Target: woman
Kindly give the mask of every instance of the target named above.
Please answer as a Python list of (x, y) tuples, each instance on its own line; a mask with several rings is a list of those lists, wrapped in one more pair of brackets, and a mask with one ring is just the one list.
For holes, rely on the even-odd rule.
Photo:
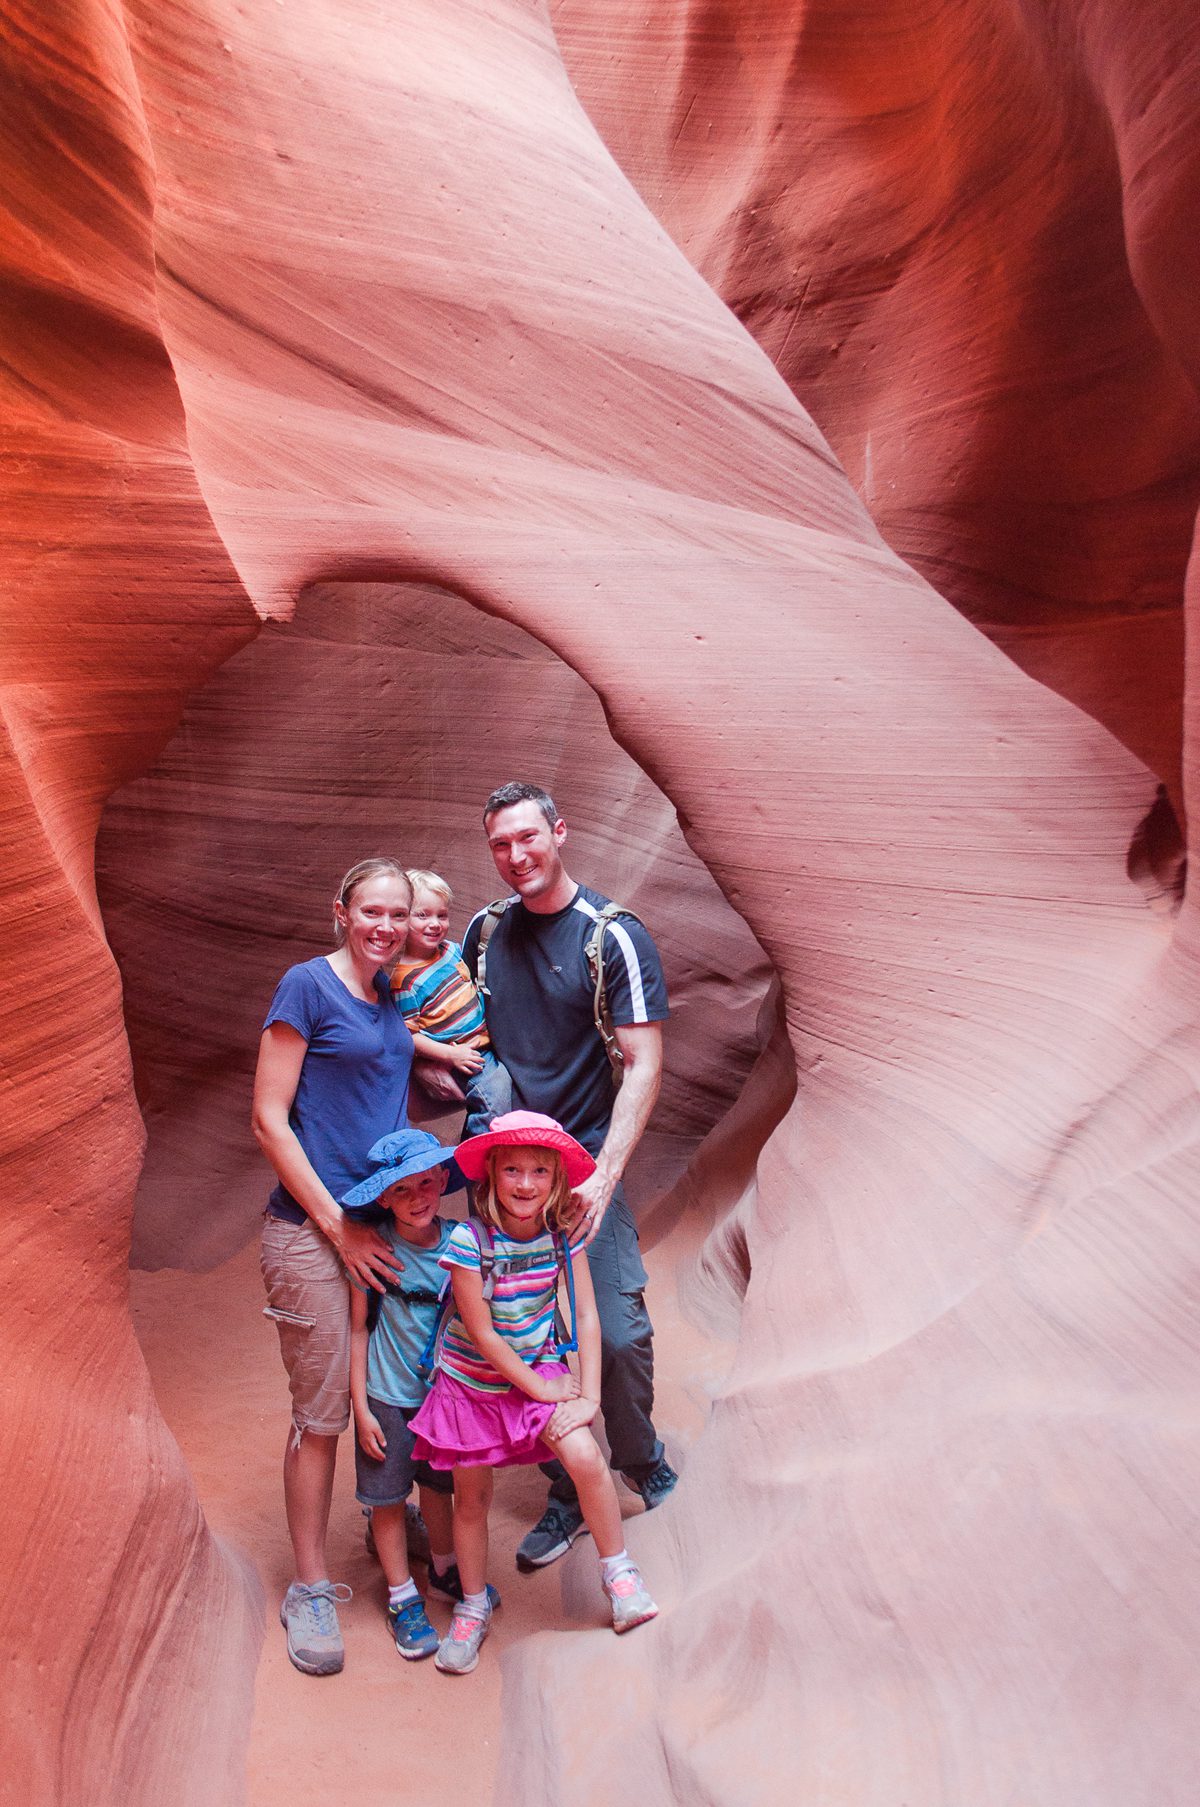
[(339, 1436), (349, 1422), (349, 1313), (346, 1275), (381, 1292), (397, 1276), (398, 1264), (374, 1229), (345, 1217), (337, 1201), (361, 1178), (364, 1153), (380, 1138), (405, 1124), (413, 1044), (384, 970), (403, 946), (411, 894), (403, 866), (395, 859), (362, 860), (345, 875), (334, 902), (335, 951), (288, 969), (275, 992), (262, 1033), (254, 1093), (253, 1130), (279, 1179), (268, 1201), (262, 1256), (268, 1315), (275, 1319), (292, 1395), (292, 1424), (284, 1459), (284, 1493), (296, 1571), (281, 1608), (292, 1664), (309, 1674), (337, 1673), (345, 1658), (334, 1601), (350, 1595), (328, 1579), (325, 1546)]

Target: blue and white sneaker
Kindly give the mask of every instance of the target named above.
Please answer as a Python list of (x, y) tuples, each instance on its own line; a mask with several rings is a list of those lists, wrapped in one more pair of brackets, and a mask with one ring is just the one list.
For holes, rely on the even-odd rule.
[(388, 1618), (397, 1650), (407, 1660), (419, 1660), (434, 1655), (439, 1645), (438, 1635), (428, 1618), (423, 1601), (418, 1596), (404, 1601), (398, 1606), (388, 1605)]

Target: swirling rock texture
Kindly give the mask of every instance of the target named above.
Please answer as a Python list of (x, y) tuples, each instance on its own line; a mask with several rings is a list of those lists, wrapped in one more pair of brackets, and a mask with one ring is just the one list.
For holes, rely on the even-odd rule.
[[(100, 796), (158, 749), (181, 693), (248, 632), (248, 607), (283, 616), (314, 582), (432, 583), (528, 631), (578, 672), (778, 971), (799, 1092), (743, 1190), (748, 1150), (706, 1152), (720, 1203), (698, 1287), (741, 1313), (737, 1357), (674, 1501), (636, 1535), (666, 1610), (645, 1633), (532, 1638), (508, 1657), (500, 1787), (528, 1802), (652, 1801), (1182, 1804), (1192, 1794), (1197, 1190), (1195, 907), (1159, 912), (1125, 869), (1161, 778), (1181, 812), (1197, 767), (1178, 620), (1196, 488), (1198, 53), (1187, 8), (1160, 0), (1131, 15), (1110, 0), (782, 5), (407, 5), (402, 28), (377, 0), (89, 4), (68, 11), (51, 46), (31, 8), (7, 6), (6, 54), (27, 70), (4, 136), (18, 460), (6, 550), (27, 662), (6, 694), (13, 1115), (23, 1373), (8, 1420), (20, 1458), (5, 1512), (29, 1553), (20, 1586), (74, 1602), (34, 1632), (18, 1697), (20, 1799), (230, 1800), (249, 1683), (247, 1590), (208, 1542), (129, 1339), (118, 1273), (139, 1146), (113, 980), (88, 892), (87, 852)], [(91, 1531), (84, 1579), (64, 1542), (87, 1461)]]
[[(1178, 273), (1156, 283), (1142, 220), (1193, 157), (1186, 66), (1167, 81), (1172, 8), (1155, 7), (1147, 42), (1127, 43), (1117, 7), (957, 3), (924, 8), (780, 0), (768, 24), (740, 5), (672, 6), (650, 21), (636, 0), (559, 0), (554, 20), (580, 96), (608, 145), (679, 245), (750, 329), (821, 425), (887, 541), (1026, 669), (1097, 716), (1178, 793), (1182, 659), (1181, 582), (1200, 495), (1195, 391), (1187, 370), (1196, 328), (1178, 304)], [(1179, 222), (1155, 239), (1185, 237)]]
[[(152, 157), (118, 8), (62, 8), (54, 43), (44, 41), (34, 9), (6, 9), (0, 41), (4, 231), (0, 232), (4, 422), (2, 780), (3, 1107), (0, 1142), (4, 1181), (3, 1437), (3, 1614), (13, 1636), (5, 1666), (3, 1798), (14, 1802), (190, 1799), (178, 1780), (212, 1765), (217, 1788), (235, 1779), (261, 1622), (255, 1583), (210, 1540), (179, 1452), (159, 1418), (126, 1310), (128, 1226), (143, 1133), (132, 1095), (116, 968), (107, 950), (91, 878), (91, 847), (104, 796), (156, 753), (188, 689), (254, 632), (255, 616), (199, 495), (157, 311), (151, 237)], [(232, 1685), (210, 1690), (214, 1671)]]

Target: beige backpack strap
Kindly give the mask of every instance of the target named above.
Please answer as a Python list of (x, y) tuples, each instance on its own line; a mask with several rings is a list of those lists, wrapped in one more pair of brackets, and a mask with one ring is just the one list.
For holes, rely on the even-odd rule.
[(497, 925), (512, 901), (509, 897), (493, 901), (487, 906), (481, 923), (475, 962), (475, 981), (482, 996), (486, 997), (490, 995), (486, 982), (486, 955), (487, 945)]
[(623, 1070), (623, 1056), (617, 1041), (606, 992), (603, 950), (604, 938), (617, 917), (627, 917), (645, 926), (635, 912), (615, 902), (609, 902), (598, 913), (584, 949), (585, 958), (593, 988), (593, 1013), (596, 1027), (612, 1067), (615, 1080), (619, 1083)]

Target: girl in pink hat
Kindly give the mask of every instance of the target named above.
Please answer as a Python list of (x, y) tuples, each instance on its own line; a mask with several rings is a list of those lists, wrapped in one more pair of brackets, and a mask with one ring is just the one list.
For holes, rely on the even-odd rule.
[[(614, 1480), (590, 1427), (599, 1409), (600, 1333), (583, 1235), (567, 1240), (571, 1193), (595, 1168), (591, 1155), (552, 1118), (516, 1110), (493, 1120), (490, 1131), (462, 1143), (455, 1152), (461, 1172), (476, 1183), (476, 1218), (455, 1227), (439, 1263), (450, 1271), (454, 1303), (439, 1337), (434, 1385), (412, 1422), (415, 1458), (454, 1472), (454, 1542), (464, 1596), (435, 1658), (438, 1669), (454, 1675), (473, 1671), (492, 1616), (486, 1581), (489, 1511), (495, 1467), (559, 1459), (575, 1482), (587, 1527), (595, 1539), (615, 1631), (623, 1632), (655, 1616), (658, 1610), (625, 1546)], [(571, 1374), (556, 1332), (559, 1279), (565, 1274), (573, 1297), (580, 1377)]]

